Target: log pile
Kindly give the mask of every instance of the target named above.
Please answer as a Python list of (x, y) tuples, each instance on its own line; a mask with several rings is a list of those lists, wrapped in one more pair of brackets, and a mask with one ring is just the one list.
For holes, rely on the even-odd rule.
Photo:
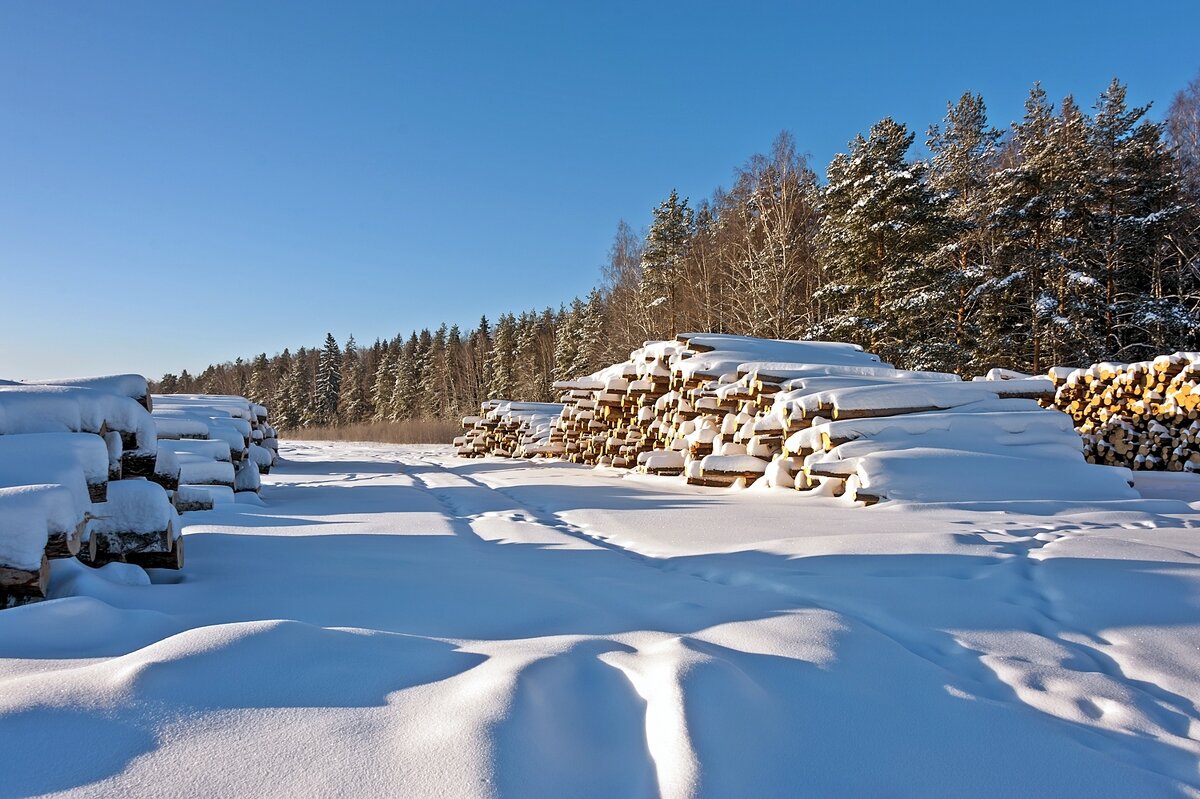
[[(165, 446), (180, 462), (179, 485), (195, 487), (223, 487), (239, 492), (259, 493), (262, 474), (268, 474), (278, 459), (277, 433), (269, 423), (267, 408), (239, 396), (227, 395), (173, 394), (154, 396), (153, 414), (162, 438), (167, 439)], [(220, 492), (188, 490), (185, 506), (188, 510), (209, 509), (224, 496)]]
[(149, 568), (182, 568), (184, 540), (180, 535), (179, 511), (209, 509), (216, 503), (233, 499), (234, 491), (259, 491), (261, 477), (277, 462), (278, 437), (267, 421), (267, 409), (240, 397), (192, 395), (151, 397), (145, 378), (136, 375), (67, 379), (28, 384), (0, 381), (0, 607), (10, 607), (47, 597), (52, 559), (76, 558), (92, 566), (119, 560)]
[[(1043, 377), (965, 382), (950, 374), (897, 370), (853, 345), (827, 342), (788, 342), (709, 334), (682, 334), (674, 340), (648, 343), (626, 361), (586, 377), (556, 383), (563, 409), (557, 420), (539, 434), (545, 443), (515, 447), (512, 434), (529, 435), (529, 430), (505, 431), (494, 412), (505, 404), (495, 401), (464, 423), (477, 434), (464, 438), (459, 454), (528, 457), (549, 455), (584, 464), (636, 469), (648, 474), (683, 477), (689, 484), (714, 487), (743, 486), (753, 482), (854, 499), (869, 504), (885, 499), (928, 500), (998, 498), (999, 486), (1020, 498), (1054, 497), (1032, 478), (989, 484), (956, 475), (950, 465), (968, 457), (975, 474), (1008, 468), (1033, 475), (1043, 462), (1054, 462), (1063, 475), (1080, 470), (1057, 491), (1128, 497), (1126, 477), (1088, 471), (1079, 439), (1065, 416), (1040, 406), (1053, 398), (1054, 385)], [(897, 476), (905, 471), (917, 473), (932, 463), (944, 468), (930, 489)]]
[(466, 433), (453, 441), (461, 457), (480, 457), (490, 454), (508, 457), (532, 457), (536, 455), (546, 456), (560, 454), (550, 440), (551, 430), (561, 415), (564, 406), (551, 403), (522, 403), (499, 400), (483, 402), (479, 416), (464, 417), (463, 424)]
[(1146, 361), (1131, 363), (1099, 363), (1087, 368), (1075, 369), (1059, 367), (1049, 370), (1056, 390), (1052, 405), (1070, 415), (1084, 441), (1086, 458), (1092, 463), (1122, 466), (1134, 470), (1151, 470), (1200, 473), (1200, 353), (1178, 352)]

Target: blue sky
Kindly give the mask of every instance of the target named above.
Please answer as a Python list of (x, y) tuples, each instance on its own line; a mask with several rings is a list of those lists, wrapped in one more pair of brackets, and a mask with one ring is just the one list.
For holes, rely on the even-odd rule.
[(472, 326), (480, 315), (558, 303), (593, 286), (620, 218), (640, 228), (673, 186), (691, 197), (705, 196), (783, 129), (791, 130), (819, 173), (848, 140), (888, 114), (924, 132), (965, 89), (983, 93), (996, 125), (1015, 119), (1032, 82), (1040, 79), (1054, 99), (1073, 92), (1087, 108), (1114, 75), (1128, 83), (1132, 102), (1155, 102), (1157, 116), (1200, 68), (1200, 3), (1063, 2), (957, 3), (517, 2), (327, 3), (0, 0), (0, 339), (0, 377), (27, 378), (120, 371), (160, 373), (321, 342), (326, 331), (364, 341), (446, 321)]

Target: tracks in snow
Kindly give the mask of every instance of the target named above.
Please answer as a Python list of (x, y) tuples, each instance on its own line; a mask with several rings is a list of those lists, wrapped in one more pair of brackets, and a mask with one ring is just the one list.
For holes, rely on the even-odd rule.
[[(655, 558), (628, 550), (566, 520), (552, 511), (522, 501), (511, 492), (427, 459), (418, 459), (414, 480), (436, 495), (449, 514), (465, 520), (471, 532), (482, 539), (597, 547), (621, 554), (641, 566), (687, 576), (730, 589), (772, 592), (786, 598), (793, 607), (825, 610), (846, 619), (863, 632), (880, 636), (946, 673), (950, 683), (981, 699), (1034, 709), (1059, 722), (1079, 744), (1179, 780), (1194, 780), (1192, 756), (1180, 749), (1155, 763), (1145, 763), (1144, 754), (1107, 730), (1088, 726), (1106, 716), (1128, 717), (1131, 730), (1186, 742), (1200, 712), (1195, 702), (1150, 682), (1133, 678), (1108, 649), (1113, 645), (1098, 632), (1076, 625), (1060, 605), (1059, 591), (1042, 575), (1042, 551), (1090, 526), (1051, 525), (1023, 536), (1007, 531), (973, 533), (993, 554), (986, 564), (963, 574), (897, 574), (898, 578), (959, 580), (982, 588), (992, 583), (992, 598), (1010, 605), (1023, 619), (1014, 619), (1012, 624), (1050, 642), (1028, 658), (1001, 654), (969, 634), (960, 634), (949, 622), (943, 627), (928, 618), (908, 618), (875, 595), (849, 596), (827, 591), (829, 582), (788, 568), (763, 574), (725, 565), (723, 558)], [(1084, 686), (1076, 697), (1064, 696), (1061, 681)]]

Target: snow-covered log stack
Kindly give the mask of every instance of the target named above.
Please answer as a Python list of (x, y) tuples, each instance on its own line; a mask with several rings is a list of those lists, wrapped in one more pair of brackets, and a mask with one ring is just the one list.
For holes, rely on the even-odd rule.
[(1131, 363), (1101, 363), (1082, 369), (1056, 367), (1049, 371), (1056, 388), (1053, 405), (1071, 416), (1085, 443), (1085, 456), (1093, 463), (1123, 466), (1135, 470), (1155, 470), (1200, 472), (1200, 353), (1178, 352), (1146, 361)]
[(108, 501), (95, 507), (89, 549), (83, 561), (98, 564), (119, 561), (132, 563), (146, 567), (180, 569), (183, 564), (183, 546), (176, 509), (161, 486), (146, 480), (123, 480), (110, 484)]
[(261, 474), (268, 472), (277, 459), (276, 431), (267, 423), (267, 409), (241, 397), (194, 395), (150, 396), (146, 379), (135, 374), (87, 378), (68, 378), (29, 384), (0, 381), (0, 608), (45, 597), (50, 559), (76, 557), (93, 565), (119, 560), (155, 568), (181, 568), (184, 559), (177, 511), (211, 508), (218, 502), (233, 501), (235, 491), (259, 491)]
[(264, 406), (235, 395), (172, 394), (153, 396), (154, 417), (161, 437), (169, 441), (163, 445), (180, 463), (178, 508), (182, 510), (212, 509), (213, 505), (230, 500), (229, 491), (258, 493), (261, 485), (261, 474), (267, 474), (278, 459), (277, 433), (268, 423), (268, 412)]
[(551, 441), (551, 432), (563, 410), (562, 404), (544, 403), (521, 403), (499, 400), (483, 402), (479, 416), (466, 417), (462, 422), (466, 433), (455, 439), (458, 454), (464, 457), (479, 457), (490, 453), (507, 457), (532, 457), (536, 455), (557, 455), (562, 454), (557, 444)]
[(6, 608), (45, 598), (49, 583), (49, 564), (48, 541), (52, 538), (61, 538), (71, 543), (75, 551), (79, 550), (79, 541), (87, 524), (87, 514), (79, 507), (77, 498), (67, 486), (53, 484), (33, 484), (0, 488), (0, 608)]
[[(559, 419), (544, 433), (547, 445), (519, 451), (501, 437), (484, 432), (463, 442), (462, 454), (559, 455), (574, 462), (634, 468), (654, 475), (683, 475), (690, 484), (720, 487), (755, 483), (851, 497), (869, 503), (889, 498), (917, 501), (1122, 497), (1131, 496), (1126, 473), (1092, 468), (1082, 458), (1082, 444), (1066, 416), (1040, 406), (1053, 398), (1053, 384), (1044, 378), (965, 382), (950, 374), (897, 370), (856, 346), (843, 343), (780, 341), (711, 334), (682, 334), (672, 341), (652, 342), (632, 353), (630, 360), (584, 378), (557, 383), (563, 406)], [(495, 430), (487, 405), (482, 417), (465, 420), (472, 429)]]
[[(125, 507), (117, 481), (143, 467), (153, 471), (158, 458), (156, 430), (148, 409), (150, 401), (145, 379), (131, 374), (100, 378), (67, 379), (36, 384), (4, 383), (0, 388), (0, 606), (11, 606), (45, 597), (49, 560), (77, 556), (95, 563), (122, 555), (114, 550), (113, 557), (96, 558), (94, 531), (102, 519), (120, 515)], [(140, 480), (154, 496), (141, 504), (156, 503), (161, 512), (173, 512), (167, 492), (158, 486)]]

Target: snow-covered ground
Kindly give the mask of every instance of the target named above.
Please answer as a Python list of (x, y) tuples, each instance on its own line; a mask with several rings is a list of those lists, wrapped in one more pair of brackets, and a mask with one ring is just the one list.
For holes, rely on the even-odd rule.
[(1030, 797), (1200, 797), (1200, 478), (1159, 474), (1138, 484), (1148, 499), (1066, 506), (1047, 503), (854, 507), (781, 490), (720, 491), (683, 487), (677, 481), (554, 463), (454, 459), (447, 448), (311, 443), (284, 447), (285, 462), (264, 479), (264, 506), (238, 503), (184, 516), (188, 564), (178, 574), (112, 564), (96, 572), (74, 562), (56, 562), (50, 602), (0, 612), (0, 797), (55, 796), (382, 797)]

